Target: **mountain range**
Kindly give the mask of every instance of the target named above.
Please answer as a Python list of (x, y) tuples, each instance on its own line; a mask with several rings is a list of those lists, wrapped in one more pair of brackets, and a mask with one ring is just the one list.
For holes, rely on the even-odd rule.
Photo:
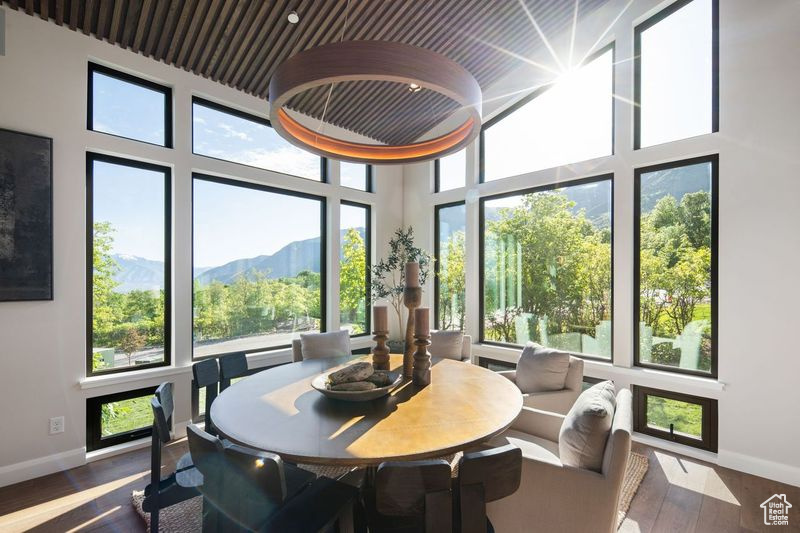
[[(216, 267), (194, 267), (194, 277), (202, 286), (216, 281), (226, 284), (233, 283), (240, 275), (254, 271), (265, 274), (267, 278), (273, 279), (285, 277), (293, 277), (305, 270), (320, 272), (320, 237), (291, 242), (273, 254), (235, 260)], [(133, 290), (160, 290), (163, 286), (163, 262), (129, 255), (116, 254), (112, 256), (119, 267), (114, 279), (119, 283), (116, 291), (129, 292)], [(364, 228), (358, 228), (360, 234), (364, 239)], [(342, 238), (347, 230), (342, 230)]]

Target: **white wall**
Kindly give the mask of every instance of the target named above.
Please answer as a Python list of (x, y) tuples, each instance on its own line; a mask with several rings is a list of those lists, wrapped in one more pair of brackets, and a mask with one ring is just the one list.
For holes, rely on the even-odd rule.
[[(679, 451), (741, 470), (800, 486), (800, 415), (796, 408), (800, 400), (800, 354), (794, 342), (799, 325), (797, 307), (800, 298), (800, 284), (796, 282), (800, 253), (800, 156), (800, 107), (797, 51), (800, 47), (800, 2), (794, 0), (755, 2), (748, 0), (720, 0), (720, 132), (632, 151), (633, 26), (672, 2), (612, 0), (606, 8), (579, 25), (575, 57), (615, 40), (616, 53), (615, 155), (608, 157), (478, 185), (476, 142), (468, 151), (467, 188), (433, 194), (433, 164), (422, 163), (405, 167), (404, 218), (418, 229), (420, 241), (433, 250), (434, 205), (465, 199), (468, 190), (472, 198), (580, 177), (614, 172), (614, 365), (587, 361), (586, 375), (614, 379), (619, 386), (643, 385), (719, 399), (719, 453), (712, 454), (678, 446)], [(720, 154), (719, 235), (719, 380), (713, 380), (677, 375), (633, 367), (633, 168), (714, 153)], [(478, 339), (478, 203), (467, 201), (467, 331)], [(485, 91), (485, 116), (490, 116), (520, 97), (496, 98), (542, 82), (540, 76), (527, 66)], [(475, 346), (475, 354), (516, 362), (518, 351), (490, 346)], [(567, 36), (557, 36), (554, 47), (561, 57), (566, 57)], [(533, 59), (552, 65), (553, 60), (545, 50)], [(433, 290), (427, 290), (428, 305), (432, 305)], [(655, 439), (657, 445), (670, 445)]]
[[(268, 103), (198, 76), (11, 9), (2, 9), (6, 16), (6, 56), (0, 56), (0, 127), (52, 137), (54, 169), (54, 301), (48, 302), (0, 303), (0, 420), (4, 421), (0, 444), (0, 486), (85, 462), (85, 399), (89, 397), (150, 386), (169, 379), (175, 383), (177, 428), (190, 419), (191, 311), (191, 173), (195, 171), (238, 178), (328, 196), (329, 274), (330, 285), (338, 280), (338, 201), (345, 199), (373, 205), (374, 256), (381, 256), (394, 229), (402, 223), (402, 167), (377, 167), (374, 195), (338, 186), (338, 164), (332, 163), (330, 185), (197, 156), (191, 153), (191, 96), (198, 95), (265, 117)], [(86, 151), (106, 153), (170, 166), (173, 172), (173, 367), (85, 379), (85, 205)], [(89, 59), (168, 85), (173, 89), (175, 121), (175, 149), (169, 149), (86, 131), (87, 63)], [(290, 359), (287, 350), (251, 356), (251, 366)], [(66, 432), (48, 436), (48, 418), (66, 416)], [(328, 329), (338, 328), (338, 302), (328, 298)], [(362, 337), (353, 346), (367, 345), (370, 339)]]

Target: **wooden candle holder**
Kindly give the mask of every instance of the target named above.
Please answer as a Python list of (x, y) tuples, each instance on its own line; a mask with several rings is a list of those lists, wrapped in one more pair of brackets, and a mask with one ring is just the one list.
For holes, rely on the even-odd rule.
[(389, 348), (385, 345), (388, 338), (388, 331), (373, 331), (373, 338), (376, 342), (376, 346), (372, 349), (373, 357), (372, 356), (373, 368), (376, 370), (390, 370)]
[(404, 304), (408, 311), (407, 325), (405, 339), (405, 345), (403, 363), (403, 374), (405, 378), (412, 378), (413, 366), (413, 359), (415, 350), (414, 343), (414, 327), (415, 323), (414, 316), (414, 310), (420, 306), (422, 301), (422, 287), (404, 288)]
[(431, 357), (426, 348), (431, 344), (429, 335), (415, 335), (415, 341), (416, 351), (414, 355), (412, 380), (414, 385), (421, 386), (428, 386), (431, 382)]

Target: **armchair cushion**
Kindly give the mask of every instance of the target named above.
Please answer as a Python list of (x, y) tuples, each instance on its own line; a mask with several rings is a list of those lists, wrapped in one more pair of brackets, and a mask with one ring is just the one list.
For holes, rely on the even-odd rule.
[(580, 395), (564, 419), (559, 435), (559, 456), (563, 464), (595, 471), (601, 472), (606, 443), (610, 432), (616, 406), (614, 384), (610, 381), (604, 381), (589, 388)]
[(516, 373), (516, 382), (522, 393), (530, 393), (548, 391), (564, 390), (567, 373), (570, 363), (570, 354), (535, 344), (529, 343), (523, 350), (518, 363)]
[(457, 360), (462, 360), (463, 344), (463, 335), (461, 331), (440, 330), (431, 332), (431, 344), (429, 348), (429, 352), (432, 356)]
[(509, 429), (500, 435), (495, 437), (489, 441), (489, 445), (493, 447), (499, 447), (511, 444), (521, 449), (523, 458), (544, 462), (559, 466), (562, 464), (559, 458), (559, 448), (558, 443), (513, 429)]
[(324, 333), (306, 334), (300, 334), (302, 355), (303, 359), (310, 359), (351, 355), (349, 331), (347, 330)]

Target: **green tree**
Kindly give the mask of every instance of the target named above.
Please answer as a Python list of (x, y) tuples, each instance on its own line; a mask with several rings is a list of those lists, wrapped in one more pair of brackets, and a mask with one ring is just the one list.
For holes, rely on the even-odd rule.
[(439, 323), (441, 329), (464, 329), (465, 309), (465, 303), (464, 299), (466, 282), (464, 269), (465, 261), (465, 235), (463, 231), (456, 231), (450, 235), (444, 247), (444, 252), (441, 256), (441, 262), (439, 266)]
[(342, 245), (342, 254), (340, 262), (340, 313), (343, 320), (354, 325), (357, 334), (363, 332), (366, 322), (365, 318), (366, 280), (366, 249), (364, 241), (359, 231), (350, 227), (344, 235)]
[(92, 302), (93, 300), (92, 318), (93, 346), (100, 346), (111, 342), (111, 336), (114, 324), (120, 319), (120, 310), (114, 297), (114, 289), (119, 285), (113, 278), (120, 268), (112, 256), (114, 227), (108, 222), (94, 222), (93, 227), (93, 257)]

